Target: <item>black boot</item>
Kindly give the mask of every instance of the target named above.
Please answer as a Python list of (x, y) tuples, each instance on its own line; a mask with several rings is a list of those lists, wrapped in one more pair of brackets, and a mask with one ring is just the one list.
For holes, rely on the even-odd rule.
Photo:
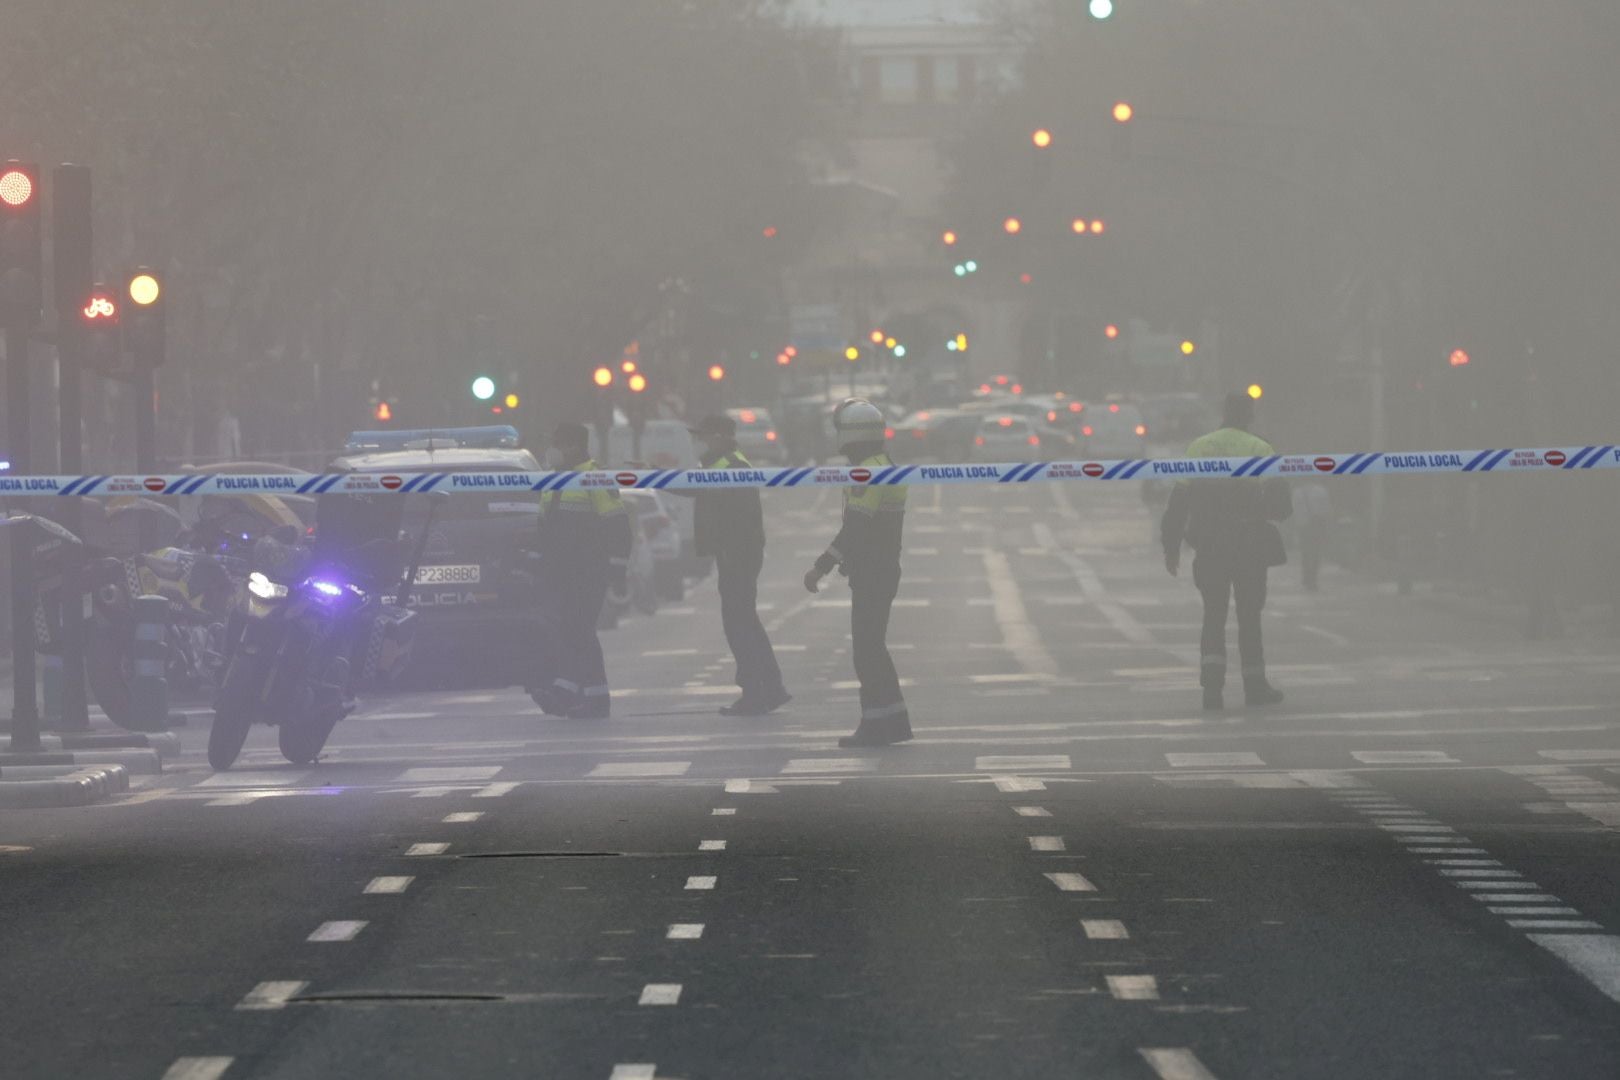
[(839, 746), (843, 748), (876, 747), (886, 746), (910, 740), (913, 736), (907, 712), (873, 719), (863, 718), (855, 733), (839, 738)]
[(1202, 706), (1204, 711), (1224, 711), (1223, 691), (1219, 688), (1203, 688), (1203, 702)]
[(722, 716), (756, 717), (766, 715), (792, 700), (791, 696), (783, 688), (777, 691), (752, 697), (746, 693), (730, 705), (722, 707), (719, 711)]

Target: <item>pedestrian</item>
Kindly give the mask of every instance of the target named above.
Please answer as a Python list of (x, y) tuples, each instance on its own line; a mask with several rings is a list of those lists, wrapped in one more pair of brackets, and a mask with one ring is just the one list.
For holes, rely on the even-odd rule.
[[(539, 669), (527, 691), (545, 713), (576, 719), (601, 719), (610, 716), (610, 694), (597, 624), (609, 586), (624, 590), (633, 537), (627, 509), (614, 486), (553, 490), (544, 497), (539, 527), (539, 580), (543, 622)], [(584, 424), (565, 422), (557, 426), (546, 454), (546, 465), (553, 470), (588, 472), (600, 467), (588, 457), (589, 433)]]
[[(763, 566), (766, 539), (760, 495), (756, 488), (702, 490), (695, 495), (695, 552), (699, 557), (712, 556), (715, 560), (723, 631), (736, 663), (736, 680), (743, 696), (719, 710), (726, 716), (763, 716), (791, 701), (771, 642), (757, 612), (758, 579)], [(715, 413), (691, 429), (703, 467), (712, 470), (747, 469), (753, 466), (737, 447), (735, 419)]]
[(1307, 477), (1292, 489), (1293, 516), (1297, 526), (1301, 566), (1301, 583), (1307, 591), (1318, 592), (1320, 567), (1333, 514), (1331, 496), (1325, 482), (1317, 477)]
[[(1260, 618), (1266, 598), (1268, 568), (1287, 562), (1281, 536), (1274, 522), (1286, 519), (1292, 510), (1286, 481), (1206, 477), (1176, 483), (1161, 522), (1164, 562), (1171, 575), (1178, 575), (1183, 541), (1194, 548), (1193, 578), (1203, 602), (1200, 679), (1204, 710), (1222, 710), (1227, 665), (1226, 626), (1229, 603), (1235, 603), (1241, 665), (1247, 706), (1278, 704), (1284, 696), (1267, 681)], [(1188, 457), (1269, 457), (1276, 453), (1268, 443), (1251, 432), (1255, 408), (1249, 395), (1234, 392), (1224, 400), (1223, 427), (1192, 442)]]
[[(884, 746), (912, 739), (909, 716), (886, 640), (891, 609), (901, 580), (900, 557), (907, 492), (904, 486), (865, 484), (845, 490), (840, 532), (803, 578), (806, 589), (818, 593), (821, 581), (836, 567), (848, 578), (851, 591), (852, 654), (860, 688), (861, 720), (855, 732), (838, 740), (841, 747)], [(881, 410), (865, 399), (849, 398), (833, 413), (833, 426), (841, 451), (852, 464), (875, 471), (893, 464), (884, 452), (886, 420)]]

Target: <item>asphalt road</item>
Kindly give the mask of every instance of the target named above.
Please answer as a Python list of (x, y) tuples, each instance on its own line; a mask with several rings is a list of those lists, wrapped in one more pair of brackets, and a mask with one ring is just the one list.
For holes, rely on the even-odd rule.
[(366, 702), (315, 768), (285, 765), (264, 729), (232, 773), (210, 775), (193, 725), (182, 760), (115, 802), (81, 809), (10, 813), (0, 820), (0, 1076), (57, 1078), (808, 1077), (1434, 1078), (1620, 1076), (1620, 667), (1614, 640), (1582, 632), (1553, 643), (1524, 643), (1509, 624), (1461, 615), (1329, 569), (1321, 594), (1301, 592), (1290, 568), (1275, 574), (1268, 649), (1287, 703), (1266, 712), (1198, 712), (1195, 592), (1160, 567), (1133, 488), (1083, 489), (1062, 500), (1045, 488), (914, 492), (903, 590), (892, 633), (919, 738), (883, 752), (838, 750), (856, 715), (842, 587), (808, 598), (797, 579), (834, 528), (831, 496), (771, 496), (773, 542), (762, 596), (796, 702), (767, 721), (729, 721), (714, 713), (733, 693), (710, 582), (684, 607), (628, 622), (608, 638), (617, 716), (607, 724), (544, 720), (517, 691), (419, 693)]

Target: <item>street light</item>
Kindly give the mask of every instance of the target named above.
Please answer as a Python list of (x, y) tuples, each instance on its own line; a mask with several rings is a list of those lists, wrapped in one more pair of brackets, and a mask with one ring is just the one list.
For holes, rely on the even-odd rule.
[(942, 242), (947, 246), (954, 246), (957, 242), (958, 237), (956, 232), (952, 230), (946, 230), (942, 235)]
[(1127, 123), (1133, 118), (1134, 114), (1133, 107), (1128, 103), (1124, 101), (1117, 101), (1112, 108), (1112, 116), (1115, 121), (1122, 124)]
[(1008, 216), (1003, 223), (1003, 229), (1009, 235), (1015, 235), (1021, 231), (1022, 225), (1020, 219), (1014, 216)]
[(1083, 235), (1088, 231), (1089, 223), (1085, 218), (1074, 218), (1071, 223), (1071, 228), (1075, 234)]
[(859, 360), (860, 352), (856, 346), (850, 345), (844, 351), (845, 359), (850, 362), (855, 362)]
[(646, 377), (638, 372), (631, 375), (628, 381), (628, 386), (632, 393), (640, 393), (644, 391), (648, 385)]
[(869, 335), (869, 339), (874, 345), (881, 344), (885, 341), (885, 333), (880, 329), (873, 329)]
[(1043, 127), (1034, 131), (1031, 136), (1032, 143), (1038, 149), (1044, 149), (1048, 148), (1052, 145), (1053, 139), (1052, 133)]
[(1094, 219), (1090, 224), (1090, 233), (1100, 235), (1105, 231), (1106, 227), (1105, 222), (1100, 219)]
[(496, 392), (496, 387), (493, 379), (487, 376), (478, 376), (472, 380), (470, 390), (475, 399), (482, 401), (490, 400)]
[(1110, 18), (1114, 13), (1114, 5), (1113, 0), (1089, 0), (1088, 9), (1090, 16), (1098, 21), (1104, 21)]
[(711, 381), (718, 382), (722, 381), (725, 377), (726, 373), (725, 368), (721, 365), (717, 363), (710, 366), (708, 370), (708, 376)]
[(610, 386), (614, 379), (613, 371), (607, 367), (598, 367), (593, 374), (593, 381), (598, 388), (606, 388)]
[(1450, 355), (1449, 360), (1450, 367), (1457, 368), (1468, 366), (1471, 362), (1471, 356), (1464, 350), (1459, 348), (1454, 350)]
[(1114, 324), (1107, 324), (1104, 330), (1105, 337), (1110, 340), (1118, 339), (1120, 332), (1119, 327)]
[(1260, 400), (1263, 396), (1264, 391), (1262, 386), (1258, 384), (1251, 384), (1247, 389), (1247, 393), (1250, 398), (1256, 400)]
[(1184, 356), (1191, 356), (1195, 351), (1196, 347), (1194, 342), (1190, 340), (1183, 340), (1180, 345), (1180, 350)]
[(625, 359), (621, 364), (621, 369), (623, 373), (627, 375), (634, 374), (638, 369), (638, 365), (636, 361), (629, 359)]
[(515, 410), (520, 406), (521, 402), (520, 396), (515, 393), (508, 393), (504, 399), (504, 404), (506, 408)]

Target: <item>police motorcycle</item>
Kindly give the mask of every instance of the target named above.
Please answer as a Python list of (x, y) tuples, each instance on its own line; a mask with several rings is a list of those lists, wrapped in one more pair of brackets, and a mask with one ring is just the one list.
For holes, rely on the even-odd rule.
[[(319, 535), (329, 527), (318, 523), (315, 545), (290, 530), (278, 529), (255, 543), (251, 567), (227, 632), (227, 663), (215, 701), (215, 716), (208, 743), (208, 761), (215, 770), (227, 770), (238, 757), (254, 722), (277, 726), (280, 751), (294, 765), (315, 762), (336, 724), (354, 710), (354, 688), (392, 683), (408, 663), (416, 615), (406, 606), (441, 496), (429, 495), (430, 507), (403, 577), (396, 583), (390, 579), (400, 546), (397, 518), (390, 535), (374, 537), (356, 544), (321, 544)], [(398, 505), (404, 496), (376, 496)], [(358, 502), (369, 497), (329, 496)]]

